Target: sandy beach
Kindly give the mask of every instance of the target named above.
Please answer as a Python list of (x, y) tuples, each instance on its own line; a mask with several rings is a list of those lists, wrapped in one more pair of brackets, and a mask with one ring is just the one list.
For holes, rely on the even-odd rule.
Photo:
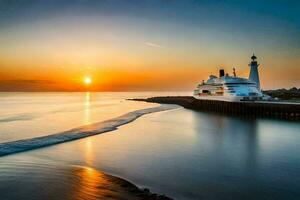
[[(1, 193), (1, 199), (23, 199), (25, 196), (29, 199), (43, 199), (47, 200), (60, 199), (97, 200), (101, 199), (114, 200), (170, 200), (172, 199), (164, 195), (153, 193), (148, 188), (140, 188), (128, 181), (119, 177), (110, 175), (94, 168), (86, 166), (78, 165), (61, 166), (60, 164), (56, 163), (54, 165), (49, 163), (45, 165), (40, 162), (38, 163), (29, 163), (19, 162), (17, 168), (11, 165), (17, 163), (8, 161), (1, 166), (1, 181), (0, 191), (7, 191)], [(11, 175), (5, 176), (8, 174), (14, 170), (15, 175), (9, 176)], [(8, 166), (12, 166), (13, 170)]]
[(171, 200), (171, 198), (167, 197), (168, 196), (152, 193), (151, 193), (149, 189), (145, 188), (139, 188), (133, 184), (123, 179), (110, 175), (104, 173), (100, 171), (95, 170), (91, 168), (86, 167), (84, 168), (76, 168), (76, 174), (87, 173), (92, 174), (92, 178), (88, 179), (86, 184), (90, 185), (92, 184), (97, 192), (92, 194), (86, 193), (77, 193), (74, 198), (79, 199), (91, 199), (91, 196), (96, 197), (92, 199), (121, 200), (129, 200), (127, 199), (134, 200)]

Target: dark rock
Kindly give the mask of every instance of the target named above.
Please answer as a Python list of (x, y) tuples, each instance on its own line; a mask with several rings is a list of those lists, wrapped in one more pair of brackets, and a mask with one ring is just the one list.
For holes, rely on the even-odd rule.
[(150, 192), (151, 191), (147, 188), (144, 188), (143, 191), (144, 193), (149, 194)]

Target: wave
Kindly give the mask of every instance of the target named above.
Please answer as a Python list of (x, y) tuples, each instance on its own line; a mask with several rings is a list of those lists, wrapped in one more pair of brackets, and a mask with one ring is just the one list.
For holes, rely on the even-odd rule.
[(92, 124), (83, 126), (63, 132), (46, 136), (39, 137), (21, 140), (3, 143), (0, 144), (0, 156), (31, 150), (57, 144), (79, 139), (99, 134), (115, 130), (120, 126), (129, 123), (146, 114), (174, 109), (179, 107), (176, 105), (161, 105), (156, 107), (138, 110), (134, 111), (112, 119)]
[(22, 114), (20, 115), (13, 116), (9, 117), (3, 118), (0, 119), (0, 123), (7, 123), (17, 121), (28, 121), (33, 119), (36, 118), (36, 115), (32, 114)]
[[(61, 113), (72, 112), (76, 112), (82, 110), (82, 108), (72, 107), (74, 108), (67, 107), (69, 108), (64, 108), (48, 112), (40, 113), (28, 113), (18, 114), (16, 115), (3, 118), (0, 118), (0, 123), (8, 123), (18, 121), (29, 121), (43, 116), (49, 114)], [(94, 108), (106, 106), (111, 106), (116, 104), (112, 103), (96, 103), (91, 105), (91, 108)]]

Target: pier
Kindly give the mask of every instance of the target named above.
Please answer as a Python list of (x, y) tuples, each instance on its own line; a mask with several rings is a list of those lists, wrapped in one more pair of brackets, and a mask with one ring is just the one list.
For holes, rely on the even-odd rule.
[(151, 102), (153, 103), (176, 104), (188, 109), (226, 114), (235, 115), (242, 115), (248, 117), (275, 118), (279, 119), (294, 120), (300, 121), (300, 103), (295, 103), (271, 101), (259, 101), (237, 102), (218, 101), (212, 100), (200, 100), (190, 96), (168, 96), (164, 97), (153, 97), (145, 99), (131, 99), (131, 100)]

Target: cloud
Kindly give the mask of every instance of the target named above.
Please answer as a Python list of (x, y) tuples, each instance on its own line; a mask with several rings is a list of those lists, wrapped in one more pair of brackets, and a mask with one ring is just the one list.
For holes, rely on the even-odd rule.
[(29, 79), (18, 79), (14, 80), (0, 80), (0, 91), (44, 91), (52, 91), (56, 90), (57, 83), (53, 81), (49, 80)]
[(19, 84), (52, 84), (55, 82), (48, 80), (25, 80), (19, 79), (17, 80), (0, 80), (0, 83), (6, 84), (10, 84), (14, 83)]
[(145, 42), (145, 45), (156, 48), (166, 48), (164, 46), (154, 43), (150, 42)]

